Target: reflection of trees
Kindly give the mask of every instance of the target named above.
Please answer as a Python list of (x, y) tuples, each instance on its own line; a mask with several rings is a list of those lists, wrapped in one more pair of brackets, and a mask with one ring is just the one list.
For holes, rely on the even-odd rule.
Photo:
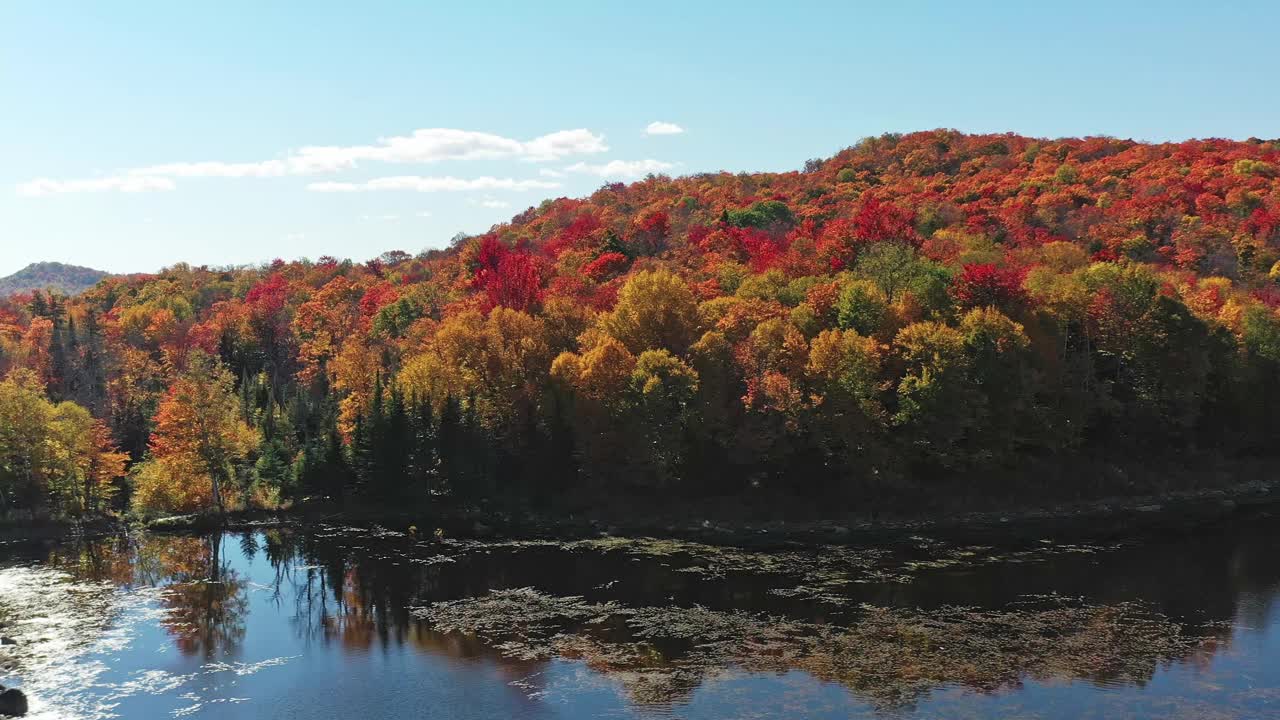
[(1180, 624), (1131, 604), (1096, 606), (1045, 598), (999, 610), (951, 608), (925, 611), (864, 606), (854, 622), (835, 625), (744, 611), (675, 606), (631, 608), (615, 603), (590, 603), (576, 597), (552, 596), (525, 588), (435, 605), (419, 613), (440, 629), (486, 639), (506, 655), (524, 661), (557, 657), (580, 660), (596, 671), (620, 681), (635, 703), (665, 703), (684, 701), (705, 678), (731, 666), (764, 673), (803, 670), (819, 678), (840, 683), (871, 704), (886, 708), (906, 706), (939, 686), (962, 686), (978, 692), (993, 692), (1017, 686), (1026, 679), (1058, 679), (1137, 683), (1148, 681), (1161, 664), (1182, 659), (1201, 648), (1200, 637), (1186, 634)]
[(123, 536), (103, 539), (91, 542), (68, 543), (49, 552), (48, 564), (70, 574), (74, 579), (113, 583), (120, 586), (127, 586), (133, 583), (135, 549), (130, 537)]
[(277, 568), (277, 582), (291, 582), (296, 609), (294, 623), (303, 636), (339, 643), (346, 648), (363, 651), (377, 644), (405, 644), (416, 636), (421, 626), (409, 613), (410, 600), (419, 593), (423, 580), (423, 572), (402, 557), (388, 555), (375, 550), (336, 543), (317, 542), (315, 537), (299, 534), (279, 539), (282, 550), (270, 560), (275, 567), (298, 558), (306, 564), (297, 573), (283, 573)]
[[(377, 647), (406, 646), (443, 656), (492, 660), (514, 679), (529, 675), (550, 657), (574, 659), (622, 685), (637, 704), (683, 701), (706, 679), (730, 667), (772, 672), (796, 669), (843, 685), (880, 707), (902, 707), (940, 686), (962, 686), (978, 692), (998, 692), (1032, 678), (1117, 684), (1144, 684), (1165, 662), (1205, 663), (1231, 642), (1230, 621), (1265, 627), (1280, 580), (1280, 533), (1267, 528), (1198, 533), (1184, 541), (1155, 542), (1096, 553), (1045, 553), (1031, 560), (953, 565), (915, 574), (910, 583), (852, 582), (839, 573), (859, 571), (834, 554), (810, 570), (795, 567), (805, 553), (788, 553), (786, 562), (767, 562), (763, 553), (704, 558), (686, 546), (615, 551), (576, 544), (441, 544), (355, 531), (274, 529), (259, 533), (199, 538), (155, 536), (63, 546), (50, 559), (79, 578), (166, 586), (163, 603), (171, 612), (164, 624), (184, 652), (208, 656), (234, 651), (245, 634), (248, 583), (233, 568), (247, 561), (275, 569), (272, 595), (302, 639), (359, 653)], [(537, 587), (552, 602), (547, 628), (531, 633), (528, 602), (485, 606), (493, 588)], [(409, 610), (459, 600), (484, 622), (438, 624)], [(610, 606), (599, 623), (557, 614), (557, 601), (578, 596), (588, 607)], [(805, 596), (769, 591), (794, 589), (800, 575), (823, 593)], [(1020, 604), (1019, 597), (1050, 594), (1083, 599)]]
[(248, 611), (247, 582), (222, 558), (223, 534), (216, 533), (201, 538), (185, 537), (148, 538), (140, 545), (137, 564), (140, 572), (151, 576), (153, 582), (162, 579), (167, 584), (160, 604), (170, 611), (160, 623), (174, 639), (177, 646), (184, 654), (199, 655), (207, 659), (234, 653), (245, 634), (245, 617)]
[[(406, 646), (437, 655), (461, 659), (483, 658), (496, 663), (512, 681), (536, 671), (543, 663), (505, 657), (480, 638), (437, 631), (413, 614), (410, 608), (451, 588), (456, 592), (482, 589), (490, 574), (466, 572), (466, 581), (457, 574), (445, 575), (446, 566), (415, 562), (402, 543), (390, 543), (372, 538), (347, 538), (337, 541), (302, 532), (280, 532), (267, 544), (269, 560), (276, 569), (276, 593), (292, 595), (294, 606), (292, 625), (303, 640), (335, 644), (347, 651), (360, 652), (383, 646)], [(451, 562), (447, 569), (456, 569)]]
[[(1067, 679), (1103, 683), (1146, 683), (1163, 663), (1205, 660), (1227, 641), (1230, 633), (1213, 623), (1234, 617), (1242, 588), (1275, 588), (1280, 569), (1257, 560), (1273, 552), (1256, 537), (1244, 544), (1249, 561), (1232, 544), (1149, 545), (1110, 553), (1052, 556), (1046, 561), (950, 569), (903, 583), (844, 585), (850, 605), (840, 608), (769, 593), (780, 578), (739, 568), (710, 577), (680, 570), (706, 560), (539, 547), (473, 548), (461, 552), (402, 539), (347, 535), (335, 540), (297, 532), (279, 540), (291, 549), (283, 554), (304, 567), (291, 579), (299, 633), (357, 651), (390, 643), (460, 658), (486, 656), (518, 676), (552, 657), (572, 658), (621, 683), (636, 703), (669, 703), (684, 700), (708, 677), (730, 666), (766, 671), (800, 670), (844, 685), (866, 700), (883, 707), (906, 705), (938, 686), (958, 685), (980, 692), (998, 692), (1030, 679)], [(541, 639), (529, 640), (528, 604), (486, 609), (493, 628), (505, 625), (510, 632), (450, 632), (405, 610), (450, 600), (484, 599), (490, 588), (529, 586), (544, 587), (560, 596), (584, 596), (589, 604), (616, 599), (626, 611), (599, 625), (560, 619)], [(1090, 600), (1074, 603), (1016, 604), (1020, 595), (1057, 592)], [(1189, 602), (1209, 611), (1187, 626)], [(948, 602), (1002, 610), (957, 610)], [(1176, 569), (1190, 560), (1194, 576)], [(879, 609), (856, 609), (864, 599)], [(911, 612), (892, 609), (898, 606), (927, 608)]]

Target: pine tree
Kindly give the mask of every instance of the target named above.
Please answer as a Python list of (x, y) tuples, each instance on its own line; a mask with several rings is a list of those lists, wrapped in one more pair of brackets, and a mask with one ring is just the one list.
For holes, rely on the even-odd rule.
[(438, 459), (436, 443), (436, 429), (433, 409), (430, 402), (413, 400), (409, 405), (414, 408), (411, 432), (410, 465), (411, 469), (407, 477), (413, 493), (423, 497), (430, 496), (436, 477)]
[(354, 474), (349, 464), (344, 453), (342, 440), (335, 423), (331, 423), (325, 441), (322, 460), (319, 486), (322, 493), (338, 501), (342, 501), (346, 495), (346, 491), (354, 482)]
[(51, 297), (49, 307), (49, 317), (52, 322), (49, 351), (50, 363), (50, 376), (47, 386), (47, 391), (51, 400), (58, 402), (69, 399), (69, 377), (71, 373), (67, 352), (66, 328), (64, 322), (64, 312), (56, 297)]
[(623, 255), (630, 259), (634, 259), (634, 253), (627, 243), (611, 229), (606, 232), (602, 250), (602, 254), (609, 253), (618, 253)]
[(89, 408), (95, 415), (101, 417), (105, 413), (107, 402), (107, 387), (104, 363), (105, 352), (103, 338), (97, 315), (93, 310), (86, 312), (85, 319), (80, 366), (81, 370), (81, 380), (79, 390), (79, 402)]
[(462, 468), (463, 421), (461, 404), (455, 396), (449, 394), (442, 409), (436, 433), (436, 451), (438, 459), (438, 483), (442, 484), (450, 492), (456, 494), (459, 488), (459, 478)]
[(351, 473), (346, 484), (347, 495), (359, 495), (364, 488), (370, 472), (373, 455), (371, 436), (365, 416), (361, 414), (356, 417), (349, 451), (350, 455), (349, 465)]
[(42, 317), (47, 315), (48, 311), (48, 305), (43, 294), (38, 290), (33, 293), (31, 304), (28, 307), (32, 315)]
[(403, 479), (407, 472), (409, 452), (409, 422), (402, 394), (398, 387), (393, 385), (387, 403), (386, 411), (382, 416), (381, 430), (375, 438), (374, 479), (375, 487), (374, 491), (379, 500), (387, 502), (395, 502), (402, 499)]

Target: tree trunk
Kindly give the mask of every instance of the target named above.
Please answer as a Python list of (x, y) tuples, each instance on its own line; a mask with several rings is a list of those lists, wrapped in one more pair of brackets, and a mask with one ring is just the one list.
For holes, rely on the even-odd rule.
[(222, 500), (220, 486), (219, 473), (211, 473), (212, 485), (212, 493), (214, 506), (215, 506), (220, 514), (224, 513), (225, 511)]

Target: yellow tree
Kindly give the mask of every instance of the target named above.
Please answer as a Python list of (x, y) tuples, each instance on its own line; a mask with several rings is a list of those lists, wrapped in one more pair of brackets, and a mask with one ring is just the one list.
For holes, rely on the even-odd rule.
[(407, 361), (398, 378), (404, 396), (430, 402), (440, 409), (449, 397), (473, 400), (478, 415), (488, 428), (499, 431), (521, 426), (535, 411), (551, 360), (544, 322), (519, 310), (497, 307), (485, 315), (475, 311), (467, 311), (445, 319), (426, 349)]
[(109, 432), (104, 423), (94, 418), (87, 409), (73, 402), (63, 402), (54, 407), (48, 432), (55, 451), (57, 469), (49, 478), (49, 492), (65, 511), (83, 514), (100, 508), (115, 492), (114, 481), (124, 475), (127, 454), (119, 452), (113, 447)]
[(635, 355), (651, 349), (665, 349), (682, 356), (697, 337), (698, 311), (697, 301), (686, 283), (679, 277), (665, 270), (639, 272), (630, 278), (621, 290), (614, 310), (602, 319), (601, 328), (622, 343)]
[(40, 501), (46, 474), (51, 464), (51, 444), (47, 442), (47, 432), (52, 416), (52, 408), (44, 396), (44, 388), (35, 371), (27, 369), (19, 369), (10, 373), (0, 385), (0, 507), (10, 506), (31, 507)]
[(110, 495), (112, 482), (123, 475), (125, 455), (114, 450), (105, 426), (91, 416), (87, 409), (69, 401), (54, 406), (44, 395), (44, 388), (33, 370), (21, 369), (13, 372), (0, 383), (0, 508), (11, 502), (31, 509), (49, 501), (60, 512), (81, 513), (98, 509)]

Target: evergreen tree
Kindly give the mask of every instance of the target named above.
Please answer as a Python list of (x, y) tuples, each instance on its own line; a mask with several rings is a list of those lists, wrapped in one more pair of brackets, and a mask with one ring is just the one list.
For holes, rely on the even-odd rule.
[(455, 396), (449, 395), (446, 399), (440, 415), (436, 433), (436, 451), (438, 459), (438, 483), (452, 493), (457, 493), (459, 486), (459, 477), (462, 472), (463, 417), (461, 404)]
[(623, 255), (630, 259), (634, 259), (634, 252), (626, 242), (611, 229), (606, 232), (602, 253), (618, 253)]
[(80, 381), (78, 387), (78, 402), (87, 407), (97, 416), (101, 417), (105, 413), (107, 401), (106, 371), (104, 365), (105, 352), (103, 337), (96, 312), (89, 310), (85, 316), (82, 349), (80, 353)]
[(410, 469), (407, 478), (412, 493), (422, 497), (431, 496), (436, 479), (438, 457), (437, 440), (434, 414), (431, 402), (421, 401), (412, 401), (409, 406), (414, 407), (411, 430)]
[(346, 490), (354, 483), (354, 474), (346, 459), (341, 438), (335, 424), (331, 424), (324, 442), (324, 448), (318, 485), (322, 493), (338, 501), (343, 500), (346, 495)]
[(370, 472), (374, 452), (372, 447), (371, 436), (364, 414), (356, 416), (350, 447), (350, 475), (344, 492), (344, 496), (359, 495), (365, 486)]
[(381, 425), (374, 439), (375, 454), (373, 460), (373, 492), (380, 501), (394, 502), (402, 499), (404, 479), (408, 469), (409, 447), (409, 421), (402, 394), (398, 387), (393, 385), (387, 403), (385, 412), (380, 414)]
[(69, 399), (69, 377), (71, 373), (67, 350), (66, 328), (64, 323), (65, 313), (57, 298), (51, 296), (49, 304), (48, 316), (52, 323), (49, 351), (50, 363), (50, 375), (47, 387), (47, 392), (51, 400), (58, 402)]

